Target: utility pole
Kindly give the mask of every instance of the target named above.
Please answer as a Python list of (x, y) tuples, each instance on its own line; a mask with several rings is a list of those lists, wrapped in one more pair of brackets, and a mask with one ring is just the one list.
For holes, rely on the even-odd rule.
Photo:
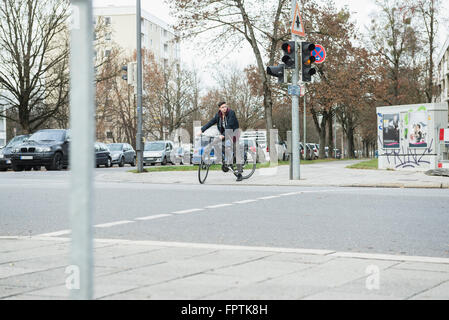
[(93, 21), (92, 2), (84, 0), (71, 0), (71, 6), (72, 10), (70, 24), (71, 35), (70, 66), (70, 124), (71, 130), (70, 153), (71, 181), (70, 204), (70, 213), (72, 232), (71, 255), (71, 267), (66, 270), (74, 280), (73, 288), (71, 288), (71, 299), (86, 300), (93, 298), (93, 261), (92, 218), (94, 210), (93, 182), (94, 158), (94, 139), (95, 135), (94, 108), (95, 95), (94, 86), (93, 43)]
[(137, 123), (136, 147), (137, 157), (137, 168), (139, 173), (143, 173), (143, 146), (142, 123), (142, 64), (141, 41), (141, 0), (136, 0), (136, 10), (137, 44), (137, 118), (138, 116)]
[(306, 159), (306, 86), (304, 83), (304, 97), (303, 95), (304, 103), (304, 109), (303, 122), (304, 138), (303, 136), (304, 142), (304, 159)]

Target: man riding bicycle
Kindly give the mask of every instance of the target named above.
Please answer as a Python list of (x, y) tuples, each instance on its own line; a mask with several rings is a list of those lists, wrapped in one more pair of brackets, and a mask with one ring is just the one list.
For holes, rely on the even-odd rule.
[[(218, 105), (219, 110), (217, 114), (205, 125), (201, 128), (201, 132), (197, 135), (200, 135), (215, 124), (217, 125), (218, 130), (220, 133), (219, 139), (224, 142), (225, 140), (230, 139), (229, 134), (226, 133), (232, 132), (232, 137), (234, 149), (233, 153), (236, 154), (235, 149), (238, 144), (239, 136), (239, 124), (238, 120), (234, 111), (227, 107), (226, 102), (220, 102)], [(243, 167), (241, 161), (237, 161), (237, 181), (242, 181), (242, 177)], [(223, 171), (226, 167), (223, 163)]]

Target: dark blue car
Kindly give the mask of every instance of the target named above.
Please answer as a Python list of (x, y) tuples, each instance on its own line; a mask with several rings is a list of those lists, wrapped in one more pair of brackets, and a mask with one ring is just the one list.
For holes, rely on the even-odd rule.
[(12, 150), (15, 146), (17, 146), (25, 141), (30, 135), (19, 135), (10, 140), (9, 142), (4, 148), (0, 149), (0, 171), (7, 171), (7, 170), (12, 168), (11, 156)]

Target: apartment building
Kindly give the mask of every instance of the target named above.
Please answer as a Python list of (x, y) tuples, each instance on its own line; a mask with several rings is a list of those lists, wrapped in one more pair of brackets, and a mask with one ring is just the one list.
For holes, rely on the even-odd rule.
[[(136, 23), (136, 8), (132, 6), (109, 6), (105, 7), (98, 7), (94, 8), (94, 16), (98, 19), (102, 19), (106, 27), (108, 33), (105, 38), (106, 40), (106, 46), (102, 52), (97, 52), (97, 54), (109, 55), (107, 42), (114, 43), (124, 49), (127, 55), (132, 55), (137, 48), (136, 41), (136, 34), (137, 30)], [(168, 65), (179, 64), (180, 56), (180, 46), (179, 42), (175, 40), (175, 31), (166, 22), (146, 11), (142, 9), (141, 16), (141, 26), (142, 48), (151, 50), (154, 54), (157, 61), (164, 65)]]
[(438, 90), (436, 95), (434, 98), (434, 102), (449, 102), (449, 37), (448, 37), (443, 47), (443, 49), (438, 58), (437, 63), (438, 68), (437, 75), (437, 83)]

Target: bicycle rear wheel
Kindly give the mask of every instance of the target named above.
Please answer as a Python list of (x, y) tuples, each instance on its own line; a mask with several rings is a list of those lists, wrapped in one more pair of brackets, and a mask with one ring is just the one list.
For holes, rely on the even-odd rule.
[[(257, 158), (256, 153), (255, 153), (251, 151), (246, 151), (244, 154), (244, 159), (242, 175), (242, 179), (249, 179), (254, 173), (256, 169), (257, 165)], [(235, 171), (234, 172), (235, 176), (237, 176), (239, 172)]]

